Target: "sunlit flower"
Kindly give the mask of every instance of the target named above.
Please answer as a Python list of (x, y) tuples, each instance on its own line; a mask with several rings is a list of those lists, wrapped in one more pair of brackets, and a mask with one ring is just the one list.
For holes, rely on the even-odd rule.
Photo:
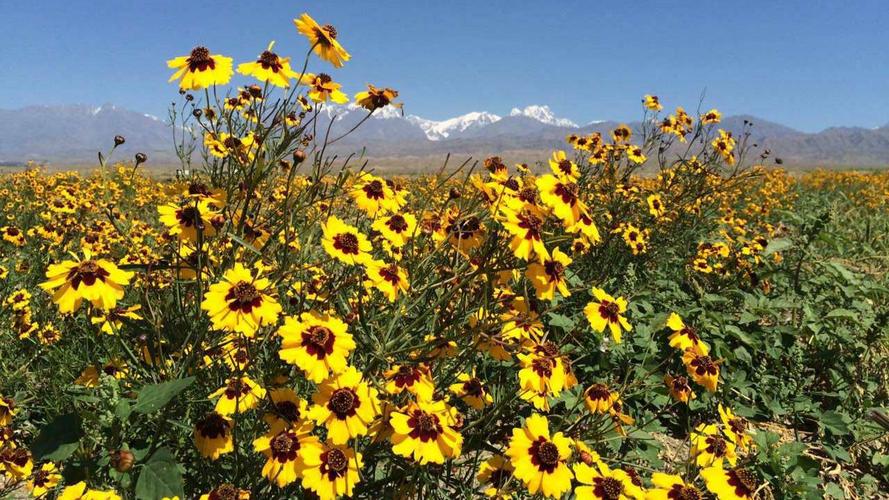
[(669, 338), (669, 345), (684, 352), (687, 348), (695, 347), (703, 355), (709, 354), (709, 347), (700, 338), (696, 330), (690, 326), (686, 325), (678, 314), (673, 311), (668, 318), (667, 325), (673, 332)]
[(505, 500), (511, 498), (512, 490), (507, 485), (513, 474), (514, 468), (508, 459), (504, 455), (496, 454), (485, 460), (480, 466), (476, 478), (479, 483), (485, 488), (484, 493), (487, 497), (501, 500)]
[(373, 222), (372, 228), (382, 234), (385, 239), (395, 247), (399, 248), (404, 246), (414, 236), (417, 226), (417, 220), (415, 216), (409, 213), (402, 214), (397, 213), (390, 216), (379, 218)]
[(35, 498), (42, 497), (52, 490), (58, 485), (62, 478), (55, 464), (51, 462), (46, 462), (38, 470), (34, 472), (31, 478), (27, 481), (26, 486), (31, 496)]
[(114, 308), (118, 300), (124, 297), (124, 288), (133, 276), (132, 272), (124, 271), (108, 260), (102, 259), (94, 259), (89, 251), (84, 251), (84, 260), (66, 260), (57, 264), (50, 264), (46, 272), (47, 281), (41, 283), (40, 287), (47, 291), (55, 290), (53, 294), (53, 300), (59, 307), (60, 312), (69, 313), (77, 310), (84, 299), (90, 302), (94, 307), (106, 310)]
[(719, 375), (719, 364), (708, 355), (704, 354), (699, 347), (695, 346), (685, 349), (683, 356), (683, 362), (685, 365), (689, 376), (697, 383), (703, 386), (710, 392), (715, 392), (717, 387)]
[(167, 61), (167, 67), (178, 70), (170, 77), (169, 81), (179, 80), (180, 88), (186, 90), (197, 90), (216, 85), (222, 85), (227, 84), (233, 75), (232, 58), (216, 54), (212, 56), (206, 47), (198, 46), (192, 50), (189, 56), (181, 56)]
[(580, 171), (577, 165), (572, 161), (568, 159), (566, 153), (560, 150), (553, 153), (552, 157), (549, 160), (549, 167), (556, 176), (565, 178), (575, 182), (580, 176)]
[(290, 65), (290, 58), (282, 58), (272, 51), (274, 45), (274, 41), (269, 44), (267, 49), (260, 54), (256, 61), (252, 62), (243, 63), (238, 66), (238, 72), (243, 75), (252, 76), (262, 82), (266, 82), (276, 86), (285, 88), (290, 86), (290, 79), (300, 77), (297, 73), (293, 71)]
[(214, 411), (208, 414), (196, 423), (193, 434), (195, 445), (202, 456), (209, 459), (214, 460), (218, 459), (221, 455), (233, 451), (233, 442), (232, 431), (235, 423), (229, 418)]
[(381, 292), (390, 302), (394, 302), (400, 294), (404, 294), (410, 290), (410, 286), (407, 274), (405, 270), (394, 263), (386, 263), (380, 260), (371, 260), (366, 263), (366, 273), (370, 287), (375, 288)]
[(571, 441), (560, 432), (550, 436), (548, 418), (538, 414), (534, 414), (525, 419), (524, 427), (513, 429), (508, 449), (505, 454), (509, 457), (514, 468), (514, 476), (523, 482), (533, 496), (539, 492), (547, 497), (558, 498), (570, 490), (573, 474), (566, 464), (571, 455)]
[(482, 410), (484, 407), (493, 403), (493, 399), (487, 390), (484, 384), (479, 378), (475, 376), (475, 372), (470, 373), (460, 373), (457, 377), (458, 382), (450, 385), (449, 390), (468, 405), (477, 410)]
[(344, 62), (348, 61), (351, 57), (340, 44), (337, 40), (337, 31), (333, 26), (328, 24), (321, 26), (311, 17), (307, 13), (303, 13), (300, 18), (294, 19), (294, 23), (300, 33), (306, 36), (312, 46), (314, 52), (317, 56), (338, 68), (343, 66)]
[(737, 456), (735, 452), (736, 445), (725, 438), (717, 426), (713, 424), (700, 424), (692, 434), (690, 438), (691, 444), (691, 454), (695, 459), (697, 466), (706, 467), (717, 465), (721, 466), (724, 460), (728, 460), (730, 464), (734, 466), (737, 460)]
[(578, 500), (627, 500), (631, 499), (640, 500), (645, 499), (645, 492), (637, 485), (633, 481), (630, 475), (625, 471), (618, 469), (612, 469), (603, 462), (598, 462), (595, 468), (584, 463), (578, 463), (573, 466), (574, 474), (578, 482), (583, 485), (575, 488), (574, 492)]
[(684, 482), (680, 476), (658, 472), (654, 472), (651, 478), (655, 488), (649, 489), (646, 495), (646, 500), (694, 500), (703, 498), (703, 493), (693, 486)]
[(240, 263), (235, 263), (233, 268), (225, 271), (221, 281), (210, 286), (201, 305), (202, 309), (208, 312), (215, 329), (234, 331), (252, 337), (261, 326), (270, 326), (277, 323), (282, 308), (267, 290), (272, 286), (267, 278), (254, 278), (250, 271)]
[(378, 88), (368, 83), (368, 90), (357, 93), (354, 98), (356, 104), (370, 111), (382, 108), (388, 105), (392, 105), (399, 108), (403, 107), (401, 103), (394, 103), (393, 100), (398, 97), (398, 92), (390, 88)]
[(563, 298), (571, 295), (568, 287), (565, 272), (572, 259), (562, 252), (559, 248), (555, 248), (550, 256), (546, 258), (542, 264), (534, 262), (528, 266), (525, 275), (531, 282), (535, 289), (536, 295), (539, 300), (552, 300), (557, 289)]
[(260, 401), (265, 398), (266, 390), (261, 387), (247, 376), (235, 376), (228, 379), (226, 385), (209, 395), (209, 399), (218, 398), (215, 408), (216, 412), (224, 416), (230, 415), (236, 413), (242, 413), (255, 408)]
[(57, 500), (121, 500), (121, 497), (112, 490), (95, 490), (87, 487), (86, 482), (82, 481), (73, 485), (67, 486), (59, 493)]
[(720, 403), (718, 407), (720, 418), (723, 424), (722, 430), (729, 439), (740, 448), (745, 451), (749, 449), (753, 444), (753, 440), (747, 420), (734, 414), (730, 408), (726, 408)]
[(458, 429), (460, 421), (456, 409), (450, 407), (443, 401), (422, 401), (412, 402), (402, 409), (391, 412), (390, 423), (394, 431), (391, 437), (393, 453), (405, 457), (411, 457), (420, 464), (433, 463), (442, 463), (447, 459), (455, 458), (460, 455), (463, 439)]
[(604, 332), (607, 326), (610, 331), (615, 342), (620, 344), (622, 331), (630, 331), (632, 327), (623, 315), (627, 309), (627, 301), (622, 297), (615, 298), (608, 295), (602, 288), (593, 288), (593, 293), (595, 300), (587, 304), (584, 309), (584, 313), (593, 329), (600, 333)]
[(266, 462), (262, 470), (262, 476), (279, 487), (284, 487), (303, 477), (306, 466), (303, 460), (304, 456), (321, 447), (319, 439), (311, 434), (312, 427), (307, 425), (299, 426), (293, 426), (280, 424), (272, 426), (266, 434), (253, 441), (254, 449), (266, 456)]
[(386, 380), (385, 390), (387, 394), (396, 395), (406, 391), (414, 395), (421, 400), (431, 400), (434, 392), (435, 388), (429, 368), (424, 364), (416, 364), (414, 365), (395, 365), (383, 373)]
[(141, 310), (141, 305), (137, 304), (136, 305), (125, 307), (118, 306), (112, 309), (98, 312), (98, 315), (91, 318), (91, 323), (95, 325), (100, 325), (100, 331), (109, 335), (114, 335), (120, 330), (125, 320), (135, 321), (143, 319), (136, 311)]
[(369, 426), (380, 412), (380, 404), (378, 398), (378, 391), (363, 381), (363, 375), (353, 367), (349, 367), (343, 372), (330, 378), (318, 386), (312, 398), (314, 404), (309, 411), (309, 417), (319, 424), (326, 425), (328, 437), (334, 444), (345, 444), (349, 439), (367, 434)]
[(665, 208), (662, 200), (660, 195), (656, 194), (653, 194), (647, 197), (647, 202), (649, 209), (649, 213), (654, 217), (658, 219), (662, 217), (665, 212)]
[(567, 178), (560, 178), (547, 173), (536, 180), (536, 185), (540, 193), (541, 201), (551, 209), (556, 217), (560, 218), (567, 227), (576, 225), (582, 214), (586, 213), (586, 206), (580, 198), (579, 189), (576, 183)]
[(619, 397), (618, 393), (611, 391), (605, 384), (593, 384), (584, 391), (584, 402), (588, 409), (592, 413), (605, 414), (611, 409), (614, 403)]
[(671, 395), (675, 400), (688, 404), (690, 400), (695, 399), (696, 395), (690, 386), (687, 378), (683, 376), (678, 376), (674, 377), (668, 374), (664, 376), (664, 381)]
[(646, 94), (643, 99), (643, 103), (645, 107), (649, 110), (654, 111), (659, 111), (663, 109), (663, 107), (659, 100), (658, 96), (654, 95), (650, 95)]
[(707, 489), (721, 500), (751, 500), (758, 489), (758, 481), (755, 475), (748, 470), (740, 468), (725, 469), (720, 465), (703, 469), (700, 473), (706, 484)]
[(330, 216), (322, 226), (323, 234), (322, 245), (329, 255), (349, 265), (362, 264), (369, 260), (372, 246), (366, 237), (353, 226), (347, 224), (335, 216)]
[(354, 486), (361, 481), (359, 472), (363, 465), (361, 454), (346, 446), (328, 443), (318, 447), (308, 447), (302, 451), (302, 458), (305, 465), (302, 483), (303, 488), (313, 491), (320, 500), (333, 500), (342, 496), (352, 496)]
[(250, 492), (236, 487), (232, 484), (226, 483), (215, 488), (208, 493), (200, 496), (199, 500), (250, 500)]
[(323, 314), (313, 311), (309, 311), (300, 315), (299, 319), (288, 316), (277, 333), (283, 338), (279, 357), (286, 362), (297, 365), (305, 373), (307, 378), (316, 383), (321, 383), (332, 374), (342, 373), (347, 368), (347, 358), (356, 345), (352, 336), (347, 331), (347, 325), (339, 319), (328, 314)]
[(340, 90), (341, 84), (334, 82), (330, 75), (323, 73), (318, 74), (306, 73), (301, 78), (300, 83), (305, 84), (308, 90), (307, 95), (313, 101), (319, 103), (330, 101), (340, 104), (348, 103), (348, 96)]

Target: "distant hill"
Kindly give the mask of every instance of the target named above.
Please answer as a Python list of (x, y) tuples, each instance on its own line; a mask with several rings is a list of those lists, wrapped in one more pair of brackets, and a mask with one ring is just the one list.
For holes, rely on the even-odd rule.
[[(567, 119), (556, 117), (547, 106), (514, 107), (507, 117), (485, 112), (474, 112), (438, 122), (413, 115), (403, 115), (393, 107), (380, 110), (353, 133), (339, 141), (331, 150), (337, 153), (347, 153), (366, 148), (367, 157), (400, 163), (416, 162), (418, 167), (439, 165), (448, 152), (455, 158), (501, 154), (511, 161), (533, 161), (544, 158), (553, 150), (565, 147), (564, 138), (571, 133), (607, 132), (620, 122), (598, 121), (579, 126)], [(30, 160), (57, 165), (95, 164), (97, 151), (106, 151), (112, 144), (114, 135), (123, 135), (127, 142), (118, 149), (115, 159), (129, 159), (137, 152), (146, 152), (154, 165), (170, 165), (176, 162), (171, 146), (172, 134), (169, 125), (152, 116), (107, 104), (100, 106), (71, 105), (59, 106), (32, 106), (14, 110), (0, 110), (0, 165), (18, 165)], [(727, 116), (719, 126), (739, 136), (744, 129), (745, 122), (752, 123), (750, 141), (791, 165), (838, 167), (842, 166), (889, 167), (889, 124), (875, 129), (852, 127), (832, 127), (817, 133), (806, 133), (753, 116)], [(324, 108), (317, 130), (323, 130), (332, 119), (331, 137), (339, 137), (364, 118), (366, 111), (351, 105)], [(628, 123), (633, 128), (639, 123)]]

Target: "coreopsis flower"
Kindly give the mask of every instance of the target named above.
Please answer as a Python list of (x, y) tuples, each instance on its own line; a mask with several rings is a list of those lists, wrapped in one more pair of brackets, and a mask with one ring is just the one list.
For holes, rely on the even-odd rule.
[(719, 364), (708, 355), (704, 354), (699, 347), (695, 346), (686, 349), (682, 358), (687, 370), (689, 376), (697, 383), (703, 386), (710, 392), (715, 392), (717, 387), (719, 374)]
[(312, 427), (308, 425), (291, 426), (280, 424), (272, 426), (266, 434), (253, 441), (254, 450), (266, 456), (266, 462), (262, 470), (262, 475), (271, 482), (279, 487), (284, 487), (303, 477), (306, 466), (303, 460), (304, 456), (321, 447), (320, 440), (311, 434)]
[(686, 325), (677, 313), (673, 312), (669, 316), (666, 324), (673, 332), (669, 338), (669, 345), (674, 348), (684, 351), (689, 348), (694, 347), (703, 355), (709, 354), (709, 347), (700, 338), (695, 328)]
[(197, 90), (209, 87), (213, 85), (223, 85), (228, 83), (233, 75), (232, 58), (216, 54), (212, 56), (206, 47), (199, 46), (194, 48), (188, 56), (177, 57), (168, 61), (166, 66), (178, 70), (170, 77), (169, 81), (179, 80), (179, 88), (185, 90)]
[(755, 475), (748, 470), (741, 468), (724, 469), (720, 464), (716, 466), (705, 468), (700, 473), (705, 482), (707, 489), (712, 493), (720, 500), (751, 500), (758, 489), (758, 481)]
[(86, 482), (82, 481), (66, 487), (58, 495), (57, 500), (121, 500), (120, 496), (112, 490), (97, 490), (88, 488)]
[(381, 234), (393, 247), (400, 248), (404, 246), (414, 236), (417, 226), (417, 220), (415, 216), (409, 213), (396, 213), (387, 217), (379, 218), (373, 222), (372, 228)]
[(716, 109), (711, 109), (700, 117), (701, 123), (705, 125), (710, 124), (715, 124), (721, 122), (721, 113)]
[(119, 331), (123, 324), (124, 319), (135, 321), (143, 319), (136, 311), (141, 310), (141, 305), (137, 304), (129, 307), (123, 307), (119, 306), (105, 311), (99, 311), (97, 316), (91, 317), (91, 323), (95, 325), (100, 325), (100, 332), (110, 335), (114, 335)]
[(232, 432), (234, 425), (233, 420), (215, 411), (209, 413), (196, 423), (193, 433), (193, 437), (195, 445), (202, 456), (211, 460), (216, 460), (223, 454), (233, 451), (233, 441)]
[(463, 372), (457, 375), (457, 382), (449, 386), (450, 392), (458, 397), (469, 406), (477, 410), (482, 410), (484, 407), (493, 403), (493, 399), (485, 387), (484, 383), (475, 375), (474, 369), (471, 374)]
[(547, 497), (556, 498), (560, 497), (570, 490), (573, 475), (566, 462), (571, 457), (571, 441), (560, 432), (551, 436), (547, 418), (538, 414), (533, 414), (526, 419), (523, 427), (513, 429), (506, 456), (510, 458), (514, 471), (513, 475), (524, 483), (533, 496), (539, 492)]
[(237, 413), (242, 413), (250, 410), (256, 407), (259, 402), (266, 397), (266, 390), (264, 389), (246, 375), (230, 377), (225, 385), (207, 397), (211, 399), (218, 398), (215, 408), (216, 412), (225, 416)]
[(576, 163), (568, 159), (566, 153), (561, 150), (554, 152), (552, 156), (549, 160), (549, 164), (550, 168), (555, 175), (559, 177), (568, 179), (575, 182), (580, 176), (580, 171)]
[(570, 233), (581, 232), (581, 238), (585, 241), (587, 245), (599, 243), (601, 241), (601, 237), (597, 227), (593, 219), (586, 213), (582, 213), (576, 224), (572, 226), (567, 227), (566, 231)]
[(736, 142), (731, 133), (721, 129), (718, 131), (719, 135), (711, 143), (711, 145), (722, 157), (729, 165), (734, 165), (736, 160), (733, 152)]
[(30, 451), (25, 448), (17, 448), (13, 446), (8, 446), (0, 450), (0, 476), (4, 476), (11, 481), (18, 481), (23, 480), (32, 474), (33, 466), (33, 458)]
[(664, 381), (672, 397), (676, 400), (688, 404), (690, 400), (695, 399), (696, 395), (690, 386), (687, 378), (683, 376), (678, 376), (674, 377), (668, 373), (664, 378)]
[(214, 223), (219, 214), (215, 211), (207, 200), (188, 200), (181, 204), (173, 203), (158, 206), (159, 221), (169, 228), (169, 234), (177, 236), (181, 240), (197, 242), (198, 238), (198, 231), (205, 239), (216, 234)]
[(511, 235), (510, 247), (516, 257), (526, 261), (532, 260), (532, 255), (537, 261), (542, 261), (550, 255), (542, 240), (542, 230), (545, 220), (545, 214), (536, 206), (513, 198), (499, 205), (501, 215), (503, 216), (502, 225)]
[(275, 42), (273, 40), (268, 46), (268, 48), (259, 55), (256, 61), (252, 62), (243, 63), (238, 66), (238, 72), (241, 74), (254, 77), (261, 82), (266, 82), (279, 87), (285, 88), (290, 86), (290, 78), (299, 78), (299, 74), (293, 71), (290, 65), (290, 58), (281, 57), (272, 51)]
[(368, 279), (368, 289), (374, 288), (380, 291), (390, 302), (394, 302), (400, 294), (406, 293), (411, 289), (406, 271), (394, 263), (386, 263), (380, 260), (373, 259), (366, 263), (366, 275)]
[(20, 229), (11, 226), (8, 226), (0, 228), (0, 234), (2, 234), (2, 239), (16, 246), (23, 246), (25, 243), (25, 235)]
[(372, 217), (381, 211), (396, 211), (398, 207), (395, 194), (391, 187), (382, 178), (368, 174), (363, 174), (355, 184), (350, 192), (351, 197), (355, 200), (357, 206), (363, 210)]
[(94, 307), (106, 310), (114, 308), (119, 300), (125, 295), (124, 288), (129, 283), (134, 273), (119, 269), (114, 263), (104, 259), (94, 259), (88, 250), (84, 250), (84, 259), (66, 260), (57, 264), (50, 264), (46, 272), (47, 281), (38, 285), (48, 292), (54, 290), (52, 299), (59, 307), (60, 313), (70, 313), (76, 311), (84, 299), (90, 302)]
[(406, 391), (414, 395), (421, 400), (431, 400), (435, 389), (434, 383), (432, 377), (429, 367), (425, 364), (417, 364), (413, 365), (395, 365), (383, 373), (386, 380), (385, 390), (387, 394), (396, 395)]
[(734, 443), (726, 439), (716, 425), (712, 424), (700, 424), (690, 436), (691, 446), (691, 455), (695, 457), (695, 461), (698, 466), (705, 467), (716, 465), (722, 466), (724, 460), (728, 460), (733, 467), (737, 461), (737, 456), (735, 452), (736, 447)]
[(267, 291), (272, 285), (267, 278), (254, 277), (249, 270), (240, 263), (235, 263), (234, 267), (224, 273), (221, 281), (210, 286), (200, 309), (208, 311), (213, 328), (241, 333), (252, 338), (260, 327), (276, 324), (282, 308), (275, 299)]
[(348, 367), (345, 371), (328, 379), (318, 386), (312, 397), (314, 404), (309, 411), (308, 417), (318, 423), (326, 426), (329, 439), (335, 444), (345, 444), (349, 439), (367, 434), (369, 426), (380, 413), (380, 406), (377, 389), (370, 387), (363, 379), (363, 374), (353, 367)]
[(647, 197), (647, 202), (650, 214), (657, 219), (660, 219), (664, 215), (666, 210), (660, 195), (656, 194), (653, 194)]
[(523, 297), (517, 297), (510, 302), (508, 310), (504, 314), (500, 315), (502, 337), (506, 340), (537, 340), (543, 336), (543, 324), (539, 317), (538, 311), (533, 310), (527, 300)]
[(578, 486), (574, 490), (577, 500), (627, 500), (631, 499), (642, 500), (646, 498), (644, 490), (633, 482), (632, 478), (627, 472), (620, 469), (612, 469), (603, 462), (598, 462), (595, 468), (584, 463), (578, 463), (573, 466), (575, 478), (584, 486)]
[(409, 458), (411, 457), (420, 464), (433, 463), (442, 464), (445, 460), (459, 457), (464, 437), (458, 431), (461, 420), (455, 408), (450, 407), (443, 401), (421, 401), (411, 402), (405, 407), (391, 413), (389, 422), (393, 429), (391, 439), (393, 445), (392, 449), (395, 454)]
[(658, 472), (654, 472), (651, 477), (654, 487), (647, 492), (646, 496), (646, 500), (694, 500), (703, 498), (703, 493), (692, 485), (686, 484), (680, 476)]
[(313, 102), (320, 103), (330, 101), (340, 104), (348, 103), (348, 96), (339, 89), (343, 86), (334, 81), (331, 76), (325, 73), (320, 73), (316, 75), (311, 73), (305, 73), (299, 82), (307, 86), (307, 95)]
[(532, 401), (539, 410), (546, 401), (540, 401), (539, 396), (557, 397), (568, 386), (566, 369), (560, 357), (554, 357), (534, 352), (520, 353), (517, 356), (522, 367), (518, 373), (519, 380), (520, 394), (524, 399)]
[(250, 492), (247, 490), (240, 489), (229, 483), (225, 483), (215, 488), (209, 492), (200, 496), (199, 500), (250, 500)]
[(327, 254), (349, 265), (362, 264), (370, 260), (370, 253), (372, 249), (372, 245), (365, 235), (360, 232), (353, 226), (347, 224), (335, 216), (331, 216), (322, 225), (323, 235), (321, 243)]
[(534, 262), (528, 266), (525, 275), (535, 288), (536, 296), (538, 300), (552, 300), (557, 289), (563, 298), (570, 296), (565, 274), (567, 267), (573, 260), (562, 252), (559, 248), (555, 248), (550, 256), (544, 259), (543, 263)]
[(9, 426), (13, 420), (14, 416), (18, 413), (18, 409), (14, 399), (0, 396), (0, 427)]
[(305, 374), (308, 379), (316, 383), (321, 383), (331, 375), (343, 372), (347, 367), (347, 358), (356, 345), (352, 335), (347, 332), (348, 326), (342, 320), (328, 314), (311, 311), (300, 314), (299, 319), (287, 316), (277, 333), (283, 338), (279, 356), (283, 361), (298, 366)]
[(344, 62), (349, 60), (351, 56), (346, 51), (337, 40), (337, 31), (332, 25), (328, 24), (321, 26), (310, 16), (306, 13), (303, 13), (300, 18), (292, 20), (298, 31), (306, 37), (313, 48), (314, 53), (321, 59), (331, 63), (335, 67), (339, 68), (343, 66)]
[(62, 478), (55, 464), (50, 461), (41, 465), (41, 467), (30, 477), (26, 483), (26, 487), (33, 498), (40, 498), (46, 495), (58, 485)]
[[(204, 145), (212, 156), (219, 158), (223, 158), (232, 157), (241, 162), (246, 163), (253, 160), (260, 145), (255, 134), (252, 131), (241, 137), (239, 137), (222, 132), (216, 134), (208, 132), (204, 137)], [(204, 201), (215, 204), (210, 199), (205, 199)]]
[(628, 143), (632, 135), (630, 127), (624, 124), (620, 125), (611, 131), (612, 139), (615, 143), (619, 144), (624, 143)]
[(465, 254), (478, 247), (484, 242), (485, 228), (480, 219), (475, 214), (463, 217), (454, 217), (445, 228), (449, 243), (459, 251)]
[(720, 403), (718, 406), (718, 410), (723, 426), (723, 431), (728, 438), (741, 449), (746, 451), (752, 446), (753, 442), (752, 436), (749, 433), (749, 428), (747, 420), (734, 414), (730, 408), (726, 408)]
[(641, 164), (647, 162), (647, 157), (641, 147), (633, 145), (629, 145), (626, 150), (627, 158), (631, 161), (637, 164)]
[(510, 462), (505, 456), (498, 454), (494, 454), (482, 463), (479, 468), (476, 478), (479, 483), (485, 488), (484, 493), (487, 497), (501, 500), (505, 500), (512, 497), (512, 489), (507, 486), (514, 472), (514, 468)]
[(264, 415), (264, 419), (271, 427), (281, 424), (295, 426), (301, 426), (306, 424), (306, 417), (308, 410), (307, 402), (299, 397), (293, 389), (287, 388), (275, 388), (268, 390), (273, 404), (273, 411), (269, 412)]
[(562, 220), (563, 224), (567, 227), (576, 225), (582, 214), (586, 213), (587, 209), (579, 195), (579, 188), (575, 182), (567, 178), (546, 174), (536, 179), (536, 185), (542, 202), (551, 209), (555, 216)]
[(368, 90), (357, 93), (354, 98), (356, 104), (372, 112), (388, 105), (392, 105), (399, 108), (403, 107), (402, 103), (396, 103), (392, 101), (398, 97), (398, 92), (390, 88), (378, 88), (368, 83)]
[(611, 391), (605, 384), (593, 384), (584, 391), (584, 403), (590, 412), (596, 414), (605, 414), (611, 409), (615, 401), (619, 399), (618, 393)]
[(622, 297), (615, 298), (607, 294), (602, 288), (594, 288), (592, 292), (594, 296), (595, 300), (587, 304), (584, 309), (584, 313), (590, 324), (593, 329), (600, 333), (604, 332), (607, 327), (610, 331), (615, 342), (620, 344), (622, 331), (630, 331), (632, 327), (623, 314), (627, 311), (627, 301)]
[(354, 486), (361, 481), (359, 472), (363, 464), (362, 455), (347, 446), (337, 445), (328, 442), (318, 447), (307, 447), (302, 454), (304, 465), (302, 484), (303, 488), (313, 491), (320, 500), (334, 500), (342, 496), (352, 496)]
[(659, 100), (658, 96), (654, 95), (650, 95), (646, 94), (643, 99), (643, 103), (645, 107), (649, 110), (654, 111), (662, 111), (663, 107)]

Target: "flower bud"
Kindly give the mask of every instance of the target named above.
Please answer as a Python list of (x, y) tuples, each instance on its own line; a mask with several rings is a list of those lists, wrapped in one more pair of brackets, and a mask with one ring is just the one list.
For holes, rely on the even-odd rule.
[(116, 450), (111, 452), (110, 453), (110, 464), (117, 472), (125, 472), (131, 469), (135, 461), (133, 453), (127, 450)]
[(125, 143), (125, 137), (121, 135), (117, 135), (114, 137), (114, 141), (115, 147), (119, 146)]

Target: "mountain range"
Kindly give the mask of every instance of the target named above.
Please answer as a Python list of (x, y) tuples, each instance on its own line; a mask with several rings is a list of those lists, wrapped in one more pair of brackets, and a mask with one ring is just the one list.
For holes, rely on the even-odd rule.
[[(510, 161), (533, 162), (545, 158), (554, 149), (565, 148), (564, 138), (569, 134), (586, 134), (594, 131), (607, 132), (621, 123), (613, 120), (594, 121), (581, 125), (555, 115), (547, 106), (533, 105), (514, 109), (504, 116), (482, 111), (438, 121), (402, 113), (399, 109), (388, 107), (378, 111), (355, 131), (337, 142), (331, 150), (340, 155), (364, 149), (365, 155), (377, 164), (395, 164), (420, 169), (440, 165), (447, 153), (456, 158), (481, 157), (498, 154)], [(108, 150), (116, 134), (127, 139), (115, 154), (115, 158), (127, 159), (137, 152), (147, 153), (153, 166), (176, 164), (172, 148), (172, 128), (159, 118), (108, 104), (100, 106), (71, 105), (31, 106), (14, 110), (0, 110), (0, 164), (15, 165), (31, 160), (54, 165), (87, 165), (95, 163), (97, 150)], [(740, 136), (745, 123), (752, 123), (750, 141), (770, 150), (772, 158), (781, 158), (784, 164), (811, 167), (872, 167), (889, 166), (889, 124), (873, 129), (857, 127), (832, 127), (816, 133), (808, 133), (752, 116), (725, 116), (719, 126)], [(324, 107), (316, 130), (325, 130), (332, 119), (331, 137), (337, 137), (349, 130), (366, 116), (366, 111), (353, 105)], [(628, 122), (631, 127), (638, 127), (639, 123)]]

